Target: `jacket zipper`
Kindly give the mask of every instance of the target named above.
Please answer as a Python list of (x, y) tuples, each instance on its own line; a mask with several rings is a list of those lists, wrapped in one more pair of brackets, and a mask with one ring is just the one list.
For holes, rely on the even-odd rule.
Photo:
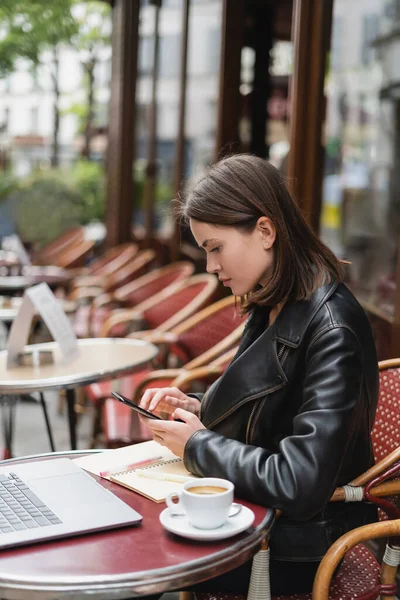
[(247, 424), (246, 433), (246, 439), (245, 443), (247, 444), (249, 443), (250, 435), (250, 430), (253, 417), (263, 399), (259, 399), (254, 405), (252, 410)]
[[(256, 415), (259, 407), (263, 400), (261, 397), (255, 404), (251, 412), (248, 422), (246, 430), (246, 444), (250, 444), (251, 436), (252, 428), (254, 431), (254, 425), (252, 422)], [(282, 344), (278, 352), (277, 357), (281, 367), (286, 357), (289, 350), (289, 347), (284, 344)], [(268, 393), (270, 393), (274, 390), (272, 390)]]

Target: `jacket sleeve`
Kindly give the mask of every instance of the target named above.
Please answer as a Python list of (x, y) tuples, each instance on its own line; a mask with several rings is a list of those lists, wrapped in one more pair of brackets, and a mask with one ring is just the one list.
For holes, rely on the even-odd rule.
[(292, 434), (282, 440), (276, 453), (227, 438), (213, 431), (199, 430), (187, 442), (184, 453), (185, 466), (196, 475), (221, 477), (233, 481), (238, 496), (257, 503), (279, 509), (292, 519), (308, 520), (320, 511), (328, 501), (336, 486), (342, 463), (357, 419), (365, 417), (367, 407), (359, 406), (360, 390), (363, 383), (363, 369), (362, 350), (357, 339), (350, 329), (336, 326), (318, 335), (307, 350), (303, 384), (302, 404), (293, 421)]

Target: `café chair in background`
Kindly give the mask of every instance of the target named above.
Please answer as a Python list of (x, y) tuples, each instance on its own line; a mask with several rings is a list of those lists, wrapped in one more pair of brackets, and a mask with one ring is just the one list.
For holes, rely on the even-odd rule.
[(134, 332), (134, 337), (141, 337), (152, 331), (159, 333), (168, 331), (205, 306), (211, 303), (217, 291), (218, 281), (214, 276), (207, 274), (199, 274), (182, 279), (131, 309), (123, 309), (111, 315), (105, 322), (100, 332), (100, 337), (122, 337)]
[(88, 266), (78, 270), (74, 274), (73, 287), (87, 287), (93, 285), (102, 285), (105, 278), (120, 269), (134, 258), (138, 252), (138, 246), (131, 242), (115, 246), (107, 250), (100, 256), (91, 261)]
[(174, 283), (192, 275), (194, 271), (194, 265), (187, 261), (178, 261), (165, 266), (154, 269), (138, 278), (112, 292), (106, 292), (94, 298), (90, 306), (90, 312), (88, 316), (89, 322), (88, 326), (92, 336), (99, 337), (102, 328), (106, 320), (115, 310), (123, 308), (132, 308), (172, 285)]
[(61, 268), (70, 269), (83, 266), (89, 258), (95, 246), (95, 240), (86, 240), (84, 239), (75, 245), (66, 249), (63, 253), (55, 258), (54, 265)]
[(133, 259), (111, 274), (102, 278), (101, 285), (90, 285), (86, 287), (77, 287), (69, 294), (69, 299), (78, 303), (78, 307), (74, 321), (74, 329), (77, 336), (83, 338), (88, 337), (92, 337), (93, 333), (90, 326), (92, 313), (91, 303), (103, 294), (110, 294), (146, 273), (153, 263), (156, 256), (154, 250), (142, 250)]
[(77, 226), (65, 232), (54, 240), (44, 246), (32, 255), (32, 264), (43, 266), (48, 265), (55, 265), (57, 258), (61, 257), (64, 252), (83, 241), (85, 237), (85, 229), (81, 226)]

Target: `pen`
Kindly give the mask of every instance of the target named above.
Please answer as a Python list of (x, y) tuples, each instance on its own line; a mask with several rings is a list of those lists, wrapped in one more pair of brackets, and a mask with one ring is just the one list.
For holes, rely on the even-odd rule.
[(184, 483), (194, 478), (193, 477), (175, 474), (168, 474), (152, 472), (148, 472), (144, 470), (145, 471), (137, 471), (137, 475), (147, 478), (156, 480), (173, 482)]
[(133, 463), (116, 467), (111, 470), (104, 470), (99, 473), (101, 477), (107, 477), (111, 475), (117, 474), (117, 473), (147, 466), (151, 465), (160, 461), (162, 458), (160, 455), (159, 457), (155, 457), (147, 459)]

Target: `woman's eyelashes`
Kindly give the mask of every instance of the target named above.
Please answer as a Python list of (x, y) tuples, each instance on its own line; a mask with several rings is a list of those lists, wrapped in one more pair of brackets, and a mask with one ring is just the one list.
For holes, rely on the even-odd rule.
[(210, 253), (215, 252), (219, 252), (221, 248), (222, 247), (218, 246), (213, 248), (210, 250)]

